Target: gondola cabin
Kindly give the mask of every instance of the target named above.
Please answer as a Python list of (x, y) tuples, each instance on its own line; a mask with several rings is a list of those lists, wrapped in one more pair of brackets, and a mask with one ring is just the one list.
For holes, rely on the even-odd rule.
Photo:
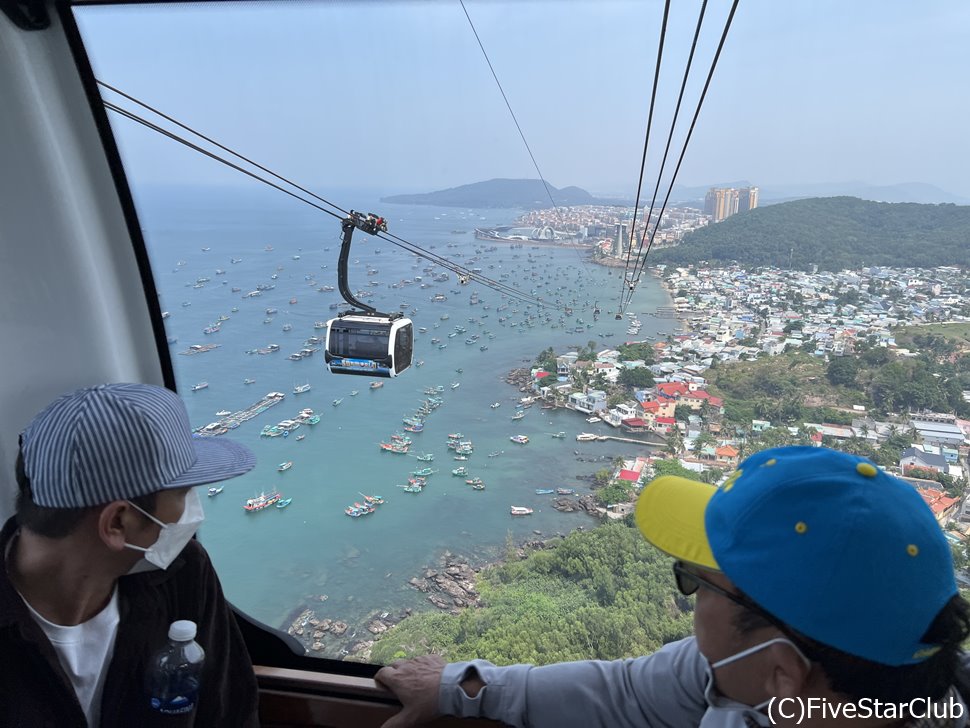
[(345, 315), (330, 320), (327, 325), (325, 360), (330, 373), (361, 375), (375, 377), (395, 377), (410, 367), (412, 361), (413, 327), (410, 319), (383, 315), (362, 313)]

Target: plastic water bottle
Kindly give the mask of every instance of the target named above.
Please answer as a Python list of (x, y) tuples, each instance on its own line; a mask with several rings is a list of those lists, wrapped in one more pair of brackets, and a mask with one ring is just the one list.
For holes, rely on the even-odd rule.
[(169, 643), (154, 655), (149, 664), (149, 673), (148, 677), (151, 709), (166, 714), (185, 714), (193, 711), (197, 703), (205, 655), (203, 649), (194, 641), (197, 631), (196, 623), (186, 620), (180, 620), (172, 623), (168, 631)]

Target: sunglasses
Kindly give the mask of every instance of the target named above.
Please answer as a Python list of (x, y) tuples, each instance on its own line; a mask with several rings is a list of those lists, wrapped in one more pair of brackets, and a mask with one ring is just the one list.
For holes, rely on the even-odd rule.
[(696, 593), (701, 586), (724, 597), (745, 609), (761, 617), (799, 645), (800, 650), (803, 644), (792, 632), (789, 627), (745, 596), (731, 592), (720, 586), (704, 578), (692, 570), (681, 561), (677, 561), (672, 565), (676, 584), (678, 589), (683, 595), (688, 596)]

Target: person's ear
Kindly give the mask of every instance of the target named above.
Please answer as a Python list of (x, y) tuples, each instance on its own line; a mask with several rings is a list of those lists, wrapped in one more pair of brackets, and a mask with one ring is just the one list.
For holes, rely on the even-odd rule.
[(108, 548), (115, 551), (120, 551), (124, 550), (126, 542), (131, 542), (130, 536), (140, 530), (141, 523), (144, 519), (130, 504), (123, 500), (118, 500), (110, 503), (103, 507), (99, 515), (97, 524), (99, 537)]
[(766, 694), (779, 698), (794, 697), (803, 695), (810, 681), (812, 666), (807, 664), (791, 645), (783, 643), (776, 643), (769, 648), (772, 668), (765, 682)]

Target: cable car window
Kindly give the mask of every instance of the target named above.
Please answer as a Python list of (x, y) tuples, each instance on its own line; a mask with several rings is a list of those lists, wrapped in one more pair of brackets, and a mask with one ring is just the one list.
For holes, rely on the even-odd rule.
[(405, 368), (411, 365), (412, 359), (413, 331), (413, 325), (408, 325), (399, 332), (395, 344), (394, 357), (399, 366)]
[(347, 326), (342, 326), (338, 323), (334, 327), (330, 334), (335, 340), (335, 344), (349, 356), (372, 359), (387, 357), (389, 339), (387, 331), (382, 329), (369, 330), (359, 326), (351, 328)]
[[(771, 180), (816, 179), (837, 167), (841, 179), (886, 175), (905, 157), (865, 149), (921, 149), (903, 115), (881, 112), (865, 123), (866, 104), (881, 94), (898, 101), (898, 79), (921, 79), (906, 86), (913, 109), (963, 102), (928, 82), (953, 59), (919, 60), (895, 52), (892, 34), (872, 34), (865, 12), (848, 9), (838, 26), (808, 3), (741, 5), (714, 72), (713, 61), (732, 3), (708, 3), (682, 105), (678, 93), (702, 3), (672, 3), (656, 107), (649, 106), (664, 4), (616, 0), (565, 3), (467, 1), (463, 4), (410, 2), (85, 5), (74, 9), (145, 232), (180, 393), (200, 435), (238, 439), (257, 453), (258, 468), (205, 499), (207, 520), (200, 533), (234, 605), (295, 636), (312, 656), (382, 662), (427, 651), (506, 662), (638, 656), (691, 632), (690, 605), (674, 591), (669, 560), (644, 543), (626, 516), (639, 487), (656, 471), (722, 483), (754, 447), (842, 437), (866, 398), (883, 350), (896, 345), (887, 321), (915, 317), (966, 316), (964, 258), (922, 281), (917, 269), (887, 273), (857, 254), (838, 237), (868, 215), (847, 203), (798, 200), (817, 186), (770, 187)], [(354, 298), (404, 325), (395, 338), (356, 322), (336, 279), (342, 222), (354, 209), (368, 216), (349, 257), (347, 283)], [(764, 250), (740, 265), (749, 232), (729, 232), (801, 205), (835, 205), (841, 212), (804, 212), (795, 227), (813, 240), (774, 249), (785, 235), (764, 233)], [(334, 351), (394, 367), (401, 375), (334, 376), (327, 324)], [(716, 265), (684, 260), (709, 235), (730, 236), (701, 249), (727, 258)], [(917, 12), (902, 4), (880, 9), (880, 21), (902, 23)], [(965, 22), (918, 22), (908, 32), (946, 26), (960, 42)], [(864, 376), (847, 364), (856, 346), (871, 347)], [(970, 390), (970, 383), (961, 372), (933, 402)], [(922, 161), (951, 157), (962, 145), (962, 130), (946, 153), (917, 155)], [(796, 365), (732, 375), (789, 356)], [(669, 157), (662, 150), (676, 108), (680, 115)], [(957, 183), (966, 165), (953, 164), (939, 184)], [(874, 422), (853, 446), (868, 447), (882, 423)], [(859, 95), (857, 69), (868, 64), (866, 94)], [(950, 46), (918, 37), (926, 53)], [(815, 238), (832, 242), (808, 259)], [(837, 117), (817, 101), (837, 98)], [(818, 74), (819, 57), (839, 72)], [(820, 221), (844, 220), (831, 235)], [(865, 124), (864, 140), (844, 130)], [(951, 110), (933, 123), (967, 116)], [(873, 186), (870, 195), (903, 193)]]

